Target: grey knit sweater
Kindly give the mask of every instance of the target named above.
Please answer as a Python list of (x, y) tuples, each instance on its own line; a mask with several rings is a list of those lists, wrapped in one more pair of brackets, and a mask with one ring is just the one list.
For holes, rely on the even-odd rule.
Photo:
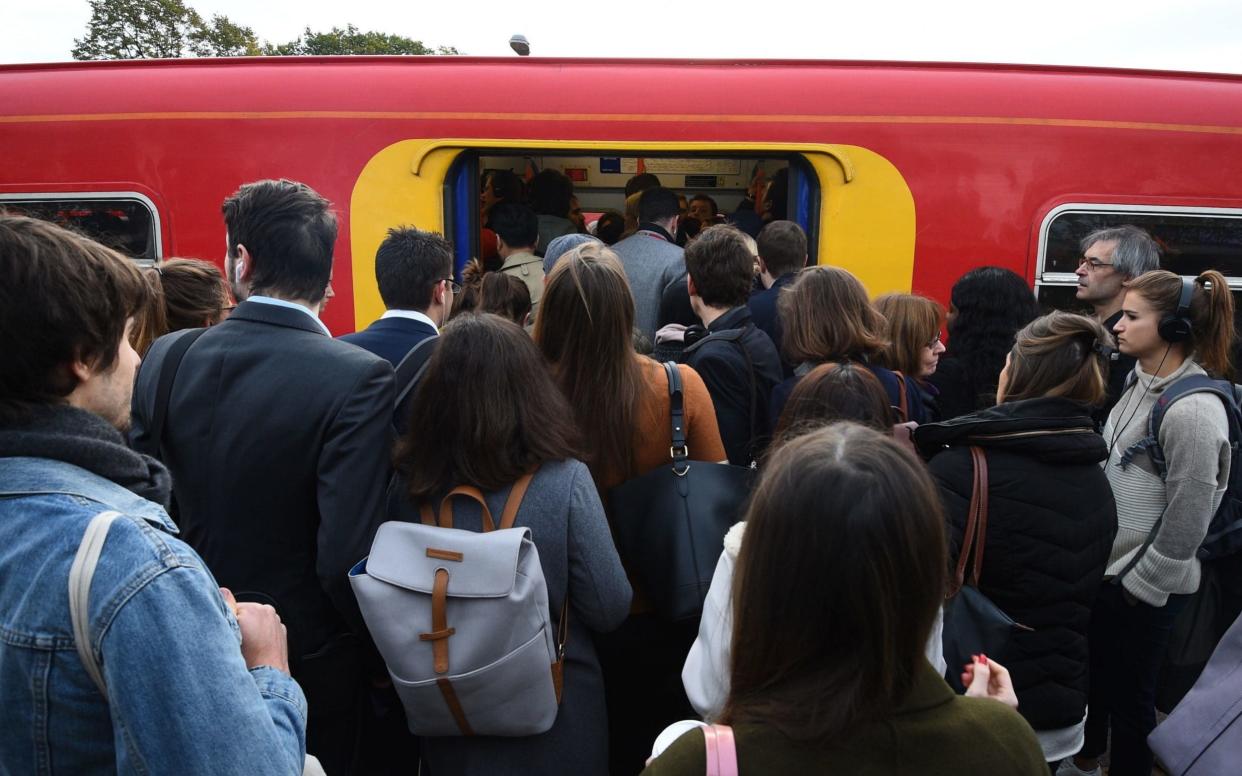
[(1160, 515), (1164, 517), (1154, 541), (1122, 581), (1124, 588), (1139, 600), (1156, 607), (1165, 605), (1169, 595), (1195, 593), (1200, 583), (1200, 567), (1195, 553), (1222, 498), (1228, 477), (1230, 461), (1227, 418), (1220, 399), (1210, 394), (1196, 394), (1180, 399), (1168, 409), (1161, 426), (1159, 440), (1168, 464), (1167, 478), (1162, 481), (1145, 453), (1138, 453), (1124, 469), (1119, 462), (1126, 449), (1146, 436), (1152, 406), (1167, 387), (1184, 376), (1205, 372), (1189, 358), (1179, 369), (1164, 378), (1152, 378), (1135, 366), (1136, 379), (1110, 413), (1102, 435), (1110, 444), (1110, 455), (1103, 464), (1117, 503), (1118, 530), (1105, 574), (1113, 577), (1123, 570), (1143, 544)]

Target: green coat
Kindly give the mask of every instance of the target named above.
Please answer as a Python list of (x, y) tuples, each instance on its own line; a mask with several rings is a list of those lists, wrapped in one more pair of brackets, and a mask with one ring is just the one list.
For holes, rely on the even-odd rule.
[[(891, 720), (870, 725), (849, 733), (846, 742), (829, 750), (792, 741), (767, 724), (742, 724), (735, 727), (740, 776), (761, 776), (793, 774), (849, 774), (853, 776), (959, 776), (966, 774), (1017, 776), (1047, 776), (1049, 771), (1033, 731), (1018, 713), (996, 701), (957, 696), (926, 663), (910, 694)], [(688, 731), (643, 771), (644, 776), (700, 776), (705, 773), (705, 743), (700, 729)]]

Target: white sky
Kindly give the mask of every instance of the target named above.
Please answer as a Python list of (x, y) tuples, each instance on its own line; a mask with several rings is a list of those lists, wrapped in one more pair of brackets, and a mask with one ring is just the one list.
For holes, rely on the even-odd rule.
[[(1091, 65), (1242, 73), (1242, 2), (1232, 0), (1030, 0), (1022, 4), (1008, 0), (872, 0), (838, 5), (828, 0), (672, 0), (616, 0), (576, 3), (559, 0), (270, 0), (187, 0), (204, 18), (218, 12), (254, 29), (261, 39), (283, 42), (296, 37), (306, 25), (317, 30), (353, 23), (360, 28), (404, 35), (431, 45), (453, 45), (465, 54), (513, 56), (506, 43), (513, 33), (525, 34), (536, 56), (894, 59)], [(68, 60), (74, 38), (84, 35), (90, 11), (86, 0), (0, 0), (0, 63)]]

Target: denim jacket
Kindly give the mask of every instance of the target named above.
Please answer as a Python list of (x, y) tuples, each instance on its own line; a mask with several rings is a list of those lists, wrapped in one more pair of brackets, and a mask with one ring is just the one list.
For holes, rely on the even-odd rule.
[[(192, 549), (174, 536), (178, 530), (161, 507), (85, 469), (47, 458), (0, 457), (0, 698), (0, 774), (283, 774), (301, 774), (305, 751), (306, 703), (300, 687), (287, 675), (269, 666), (247, 670), (240, 651), (240, 630), (204, 563)], [(68, 572), (90, 518), (107, 509), (124, 515), (111, 525), (93, 580), (88, 603), (90, 647), (101, 663), (108, 696), (102, 697), (84, 668), (75, 647), (68, 605)]]

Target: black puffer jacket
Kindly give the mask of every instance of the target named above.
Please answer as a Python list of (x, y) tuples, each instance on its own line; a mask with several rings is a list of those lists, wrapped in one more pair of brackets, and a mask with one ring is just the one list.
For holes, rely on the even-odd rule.
[(1109, 484), (1098, 463), (1106, 457), (1106, 442), (1095, 432), (1088, 407), (1064, 399), (1043, 398), (1011, 402), (941, 423), (920, 425), (914, 437), (922, 453), (931, 457), (930, 468), (938, 484), (947, 515), (950, 565), (954, 566), (962, 540), (972, 489), (973, 467), (969, 447), (976, 444), (986, 451), (989, 475), (989, 506), (985, 553), (980, 589), (1011, 617), (1034, 630), (1017, 635), (1009, 654), (994, 656), (1009, 667), (1020, 703), (1019, 710), (1035, 729), (1058, 729), (1081, 721), (1087, 701), (1087, 633), (1092, 603), (1101, 582), (1116, 529), (1116, 507)]

